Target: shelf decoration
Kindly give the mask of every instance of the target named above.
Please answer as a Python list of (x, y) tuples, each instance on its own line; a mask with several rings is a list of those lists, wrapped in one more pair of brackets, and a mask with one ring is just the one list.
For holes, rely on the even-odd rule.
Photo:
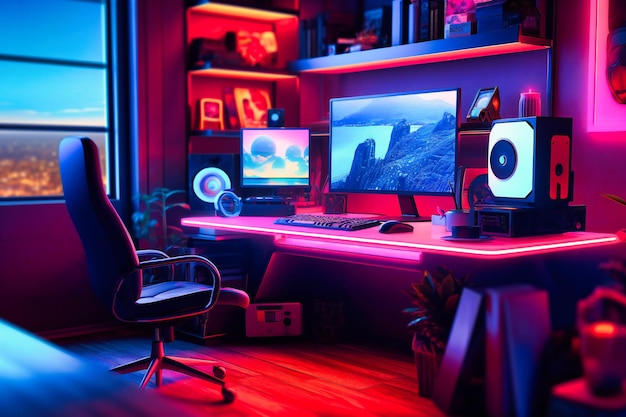
[(225, 128), (237, 130), (241, 127), (237, 110), (237, 106), (235, 100), (233, 87), (229, 86), (223, 88), (224, 114), (225, 112)]
[(227, 32), (222, 39), (200, 38), (193, 39), (190, 45), (189, 54), (189, 68), (194, 69), (198, 69), (209, 68), (215, 66), (243, 66), (243, 61), (241, 55), (235, 49), (235, 34), (232, 32)]
[(218, 129), (224, 129), (223, 103), (221, 99), (209, 98), (204, 98), (199, 101), (199, 130)]
[(252, 66), (269, 67), (273, 67), (276, 65), (278, 48), (275, 34), (271, 31), (257, 32), (250, 32), (243, 30), (237, 32), (237, 50), (245, 63)]
[(362, 31), (358, 34), (359, 42), (362, 46), (362, 50), (372, 48), (367, 48), (368, 44), (375, 48), (390, 46), (391, 44), (391, 8), (388, 6), (383, 6), (381, 7), (372, 9), (364, 12), (363, 26)]
[(240, 125), (244, 128), (255, 127), (267, 127), (267, 112), (271, 107), (270, 95), (268, 90), (259, 88), (248, 88), (234, 87), (234, 96)]

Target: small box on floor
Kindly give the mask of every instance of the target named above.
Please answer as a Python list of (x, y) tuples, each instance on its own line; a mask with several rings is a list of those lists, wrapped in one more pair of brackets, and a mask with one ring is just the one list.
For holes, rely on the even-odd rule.
[(251, 304), (246, 310), (246, 337), (252, 337), (298, 336), (302, 334), (302, 305), (299, 303), (263, 303), (261, 304)]

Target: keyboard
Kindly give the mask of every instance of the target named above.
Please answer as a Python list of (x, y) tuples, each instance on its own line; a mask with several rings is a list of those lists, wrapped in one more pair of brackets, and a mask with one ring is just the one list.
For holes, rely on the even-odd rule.
[(374, 227), (380, 225), (381, 221), (370, 218), (352, 217), (346, 217), (334, 215), (314, 214), (309, 214), (304, 213), (300, 214), (296, 214), (280, 218), (274, 221), (275, 224), (296, 226), (302, 226), (327, 229), (342, 230), (351, 231), (364, 229)]

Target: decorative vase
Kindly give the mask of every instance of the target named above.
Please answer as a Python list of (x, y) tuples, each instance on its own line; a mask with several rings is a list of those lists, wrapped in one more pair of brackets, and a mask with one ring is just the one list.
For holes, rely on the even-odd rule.
[(416, 366), (418, 385), (418, 393), (420, 397), (431, 398), (435, 379), (441, 360), (442, 355), (419, 349), (414, 349), (414, 357)]
[(577, 307), (577, 323), (579, 332), (581, 336), (581, 344), (580, 348), (585, 379), (590, 390), (595, 396), (608, 396), (620, 394), (626, 385), (626, 360), (624, 353), (626, 346), (626, 295), (613, 287), (596, 287), (589, 296), (579, 301)]

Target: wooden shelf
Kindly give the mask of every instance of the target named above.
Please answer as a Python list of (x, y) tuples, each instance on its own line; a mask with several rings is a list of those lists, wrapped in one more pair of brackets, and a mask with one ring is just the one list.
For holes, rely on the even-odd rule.
[(436, 40), (376, 49), (351, 53), (293, 61), (289, 63), (288, 68), (292, 73), (340, 74), (439, 62), (531, 51), (550, 48), (552, 44), (551, 40), (535, 37), (522, 35), (519, 26), (513, 26), (503, 30), (457, 38)]
[(230, 138), (234, 138), (239, 139), (240, 135), (240, 129), (228, 129), (224, 130), (210, 129), (208, 130), (194, 130), (190, 131), (190, 136), (201, 138), (213, 137)]
[(294, 12), (286, 12), (264, 9), (256, 7), (253, 8), (244, 6), (231, 5), (222, 3), (218, 3), (214, 1), (206, 1), (208, 2), (189, 7), (190, 11), (206, 13), (219, 16), (259, 21), (274, 22), (286, 19), (298, 19)]
[(190, 70), (188, 75), (195, 76), (205, 76), (226, 78), (233, 79), (257, 80), (264, 81), (292, 80), (297, 78), (297, 75), (278, 70), (263, 69), (255, 68), (231, 68), (209, 67), (207, 68)]

